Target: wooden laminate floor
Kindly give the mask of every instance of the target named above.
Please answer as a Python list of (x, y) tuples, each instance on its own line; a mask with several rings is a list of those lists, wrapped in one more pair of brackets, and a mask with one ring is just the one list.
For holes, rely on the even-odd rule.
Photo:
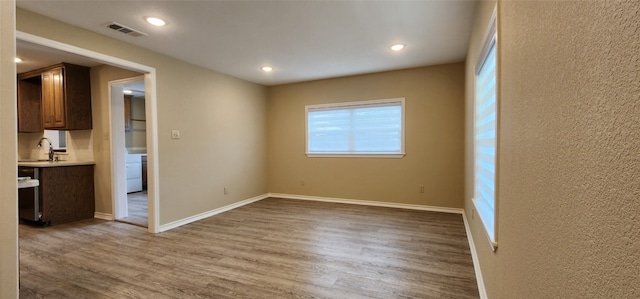
[(410, 210), (270, 198), (156, 235), (147, 233), (145, 228), (118, 222), (94, 219), (45, 228), (20, 225), (20, 298), (345, 298), (478, 298), (478, 291), (470, 252), (461, 215)]
[(131, 193), (127, 193), (128, 209), (128, 216), (117, 220), (123, 222), (124, 222), (144, 227), (148, 227), (148, 199), (147, 190)]

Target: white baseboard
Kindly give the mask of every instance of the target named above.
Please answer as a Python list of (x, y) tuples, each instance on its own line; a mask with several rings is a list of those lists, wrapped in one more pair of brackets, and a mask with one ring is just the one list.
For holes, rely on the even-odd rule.
[(222, 207), (182, 219), (165, 224), (160, 226), (159, 232), (167, 231), (180, 226), (184, 225), (200, 220), (243, 206), (269, 197), (269, 194), (264, 194), (238, 202)]
[(160, 226), (159, 232), (167, 231), (177, 227), (210, 217), (245, 205), (271, 197), (279, 198), (304, 200), (330, 202), (339, 203), (386, 207), (429, 211), (462, 214), (465, 210), (457, 208), (440, 207), (395, 203), (382, 202), (361, 200), (323, 197), (274, 193), (268, 193), (248, 199), (229, 205), (182, 219), (165, 224)]
[(293, 199), (328, 202), (350, 204), (373, 206), (408, 209), (429, 211), (460, 214), (464, 214), (464, 210), (459, 208), (455, 208), (432, 206), (419, 205), (396, 203), (383, 202), (352, 199), (348, 199), (324, 197), (311, 196), (274, 193), (268, 193), (269, 197), (289, 199)]
[[(462, 215), (466, 233), (469, 244), (473, 262), (479, 293), (481, 299), (488, 299), (484, 283), (477, 253), (473, 239), (464, 209), (444, 207), (418, 205), (397, 203), (382, 202), (350, 199), (297, 195), (276, 193), (268, 193), (219, 208), (182, 219), (160, 226), (160, 232), (162, 232), (206, 218), (249, 204), (271, 197), (278, 198), (315, 201), (351, 204), (373, 206), (408, 209), (459, 214)], [(113, 220), (113, 216), (109, 214), (99, 213), (95, 212), (95, 218), (109, 220)]]
[(351, 204), (397, 208), (420, 210), (439, 212), (460, 214), (462, 215), (466, 233), (468, 240), (472, 257), (479, 293), (481, 299), (488, 299), (481, 271), (478, 257), (464, 209), (456, 208), (429, 206), (406, 204), (370, 201), (350, 199), (334, 198), (287, 194), (273, 193), (269, 193), (268, 197), (303, 200), (317, 201), (339, 203)]
[(488, 299), (480, 266), (479, 260), (471, 232), (469, 224), (467, 220), (466, 213), (463, 212), (462, 214), (466, 233), (472, 257), (479, 293), (481, 299)]
[(115, 220), (112, 214), (103, 213), (99, 212), (95, 212), (94, 214), (94, 218), (111, 221)]
[[(179, 220), (160, 226), (160, 232), (162, 232), (206, 218), (255, 202), (271, 197), (278, 198), (327, 202), (350, 204), (374, 206), (408, 209), (450, 213), (461, 214), (463, 218), (466, 233), (469, 244), (480, 297), (482, 299), (488, 299), (484, 283), (477, 253), (473, 239), (464, 209), (456, 208), (429, 206), (406, 204), (371, 201), (350, 199), (310, 196), (275, 193), (268, 193), (248, 199), (216, 209)], [(113, 220), (113, 216), (109, 214), (95, 212), (95, 218), (109, 220)]]

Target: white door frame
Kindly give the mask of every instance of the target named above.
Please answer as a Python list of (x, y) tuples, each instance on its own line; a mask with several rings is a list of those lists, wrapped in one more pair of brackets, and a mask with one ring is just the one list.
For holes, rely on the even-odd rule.
[(128, 217), (127, 188), (125, 158), (126, 159), (124, 150), (125, 146), (124, 107), (124, 101), (123, 84), (142, 81), (146, 78), (143, 75), (135, 77), (111, 81), (108, 82), (108, 88), (110, 102), (109, 109), (109, 117), (111, 124), (111, 159), (112, 189), (112, 207), (113, 215), (116, 220)]
[[(151, 233), (160, 233), (159, 216), (160, 212), (159, 207), (159, 194), (158, 139), (157, 110), (156, 83), (156, 69), (152, 67), (129, 61), (56, 41), (16, 30), (16, 39), (25, 41), (55, 49), (64, 51), (87, 57), (109, 65), (144, 73), (145, 89), (145, 104), (147, 139), (148, 181), (148, 231)], [(112, 194), (115, 193), (114, 186), (114, 182), (112, 178)], [(114, 153), (112, 152), (111, 163), (113, 168), (114, 163), (113, 158)], [(111, 119), (111, 111), (109, 111), (109, 116)], [(110, 138), (110, 143), (114, 138)], [(114, 174), (112, 169), (112, 177)]]
[(125, 150), (124, 117), (124, 99), (123, 86), (117, 81), (108, 81), (108, 91), (110, 102), (108, 112), (110, 123), (110, 128), (111, 136), (110, 140), (111, 160), (111, 191), (113, 218), (117, 220), (128, 216), (126, 180), (125, 157), (124, 148)]

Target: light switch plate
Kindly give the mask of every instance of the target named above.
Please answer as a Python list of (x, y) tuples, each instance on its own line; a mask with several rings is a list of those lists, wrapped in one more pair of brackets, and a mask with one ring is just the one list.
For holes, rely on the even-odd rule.
[(180, 131), (178, 130), (172, 130), (171, 133), (171, 138), (174, 139), (180, 139)]

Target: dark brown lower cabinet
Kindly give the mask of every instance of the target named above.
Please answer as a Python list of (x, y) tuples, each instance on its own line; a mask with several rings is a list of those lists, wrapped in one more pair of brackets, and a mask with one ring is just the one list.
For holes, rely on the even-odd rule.
[(42, 206), (42, 221), (54, 225), (86, 219), (94, 218), (95, 210), (94, 179), (94, 165), (80, 165), (78, 166), (69, 166), (47, 167), (40, 168), (40, 182)]
[(142, 184), (143, 190), (147, 190), (147, 155), (142, 155), (141, 157), (142, 175)]

